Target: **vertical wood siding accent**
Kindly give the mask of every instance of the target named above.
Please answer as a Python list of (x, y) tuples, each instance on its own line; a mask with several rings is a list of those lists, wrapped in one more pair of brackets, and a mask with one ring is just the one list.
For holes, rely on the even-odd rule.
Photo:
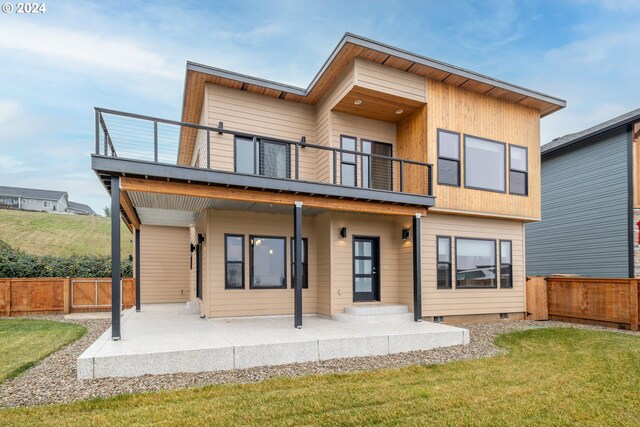
[[(204, 286), (207, 290), (204, 301), (206, 315), (210, 317), (243, 316), (293, 314), (294, 294), (291, 285), (291, 267), (290, 240), (293, 234), (293, 216), (208, 209), (207, 234), (207, 253), (208, 269)], [(249, 235), (256, 235), (286, 237), (286, 265), (287, 289), (250, 289), (250, 259), (249, 255), (250, 245)], [(224, 233), (233, 234), (241, 234), (245, 236), (245, 289), (225, 290)], [(309, 289), (303, 289), (303, 313), (317, 313), (317, 242), (315, 217), (304, 217), (302, 226), (303, 236), (308, 238), (309, 254)]]
[[(293, 141), (300, 141), (301, 137), (305, 136), (308, 143), (315, 143), (316, 126), (315, 113), (315, 107), (216, 85), (207, 84), (206, 88), (208, 95), (207, 115), (210, 123), (216, 126), (221, 120), (226, 128), (243, 132)], [(233, 137), (227, 134), (221, 135), (214, 133), (211, 137), (211, 146), (212, 168), (220, 170), (234, 171), (234, 148)], [(300, 150), (300, 180), (315, 180), (316, 159), (314, 150)], [(291, 157), (292, 177), (294, 173), (294, 152), (292, 146)]]
[(189, 297), (189, 229), (185, 227), (171, 227), (142, 225), (140, 231), (141, 237), (141, 261), (140, 265), (141, 275), (141, 303), (162, 303), (187, 301)]
[[(429, 96), (427, 128), (428, 126), (428, 157), (434, 164), (434, 189), (438, 202), (433, 212), (443, 210), (473, 213), (498, 214), (508, 216), (535, 219), (540, 219), (540, 172), (539, 111), (535, 109), (469, 91), (438, 81), (428, 80)], [(479, 190), (437, 185), (437, 128), (454, 131), (474, 136), (528, 147), (529, 196), (509, 195), (508, 188), (505, 194)], [(462, 182), (464, 184), (464, 160), (461, 164)], [(462, 160), (464, 157), (464, 142), (461, 140)], [(508, 175), (508, 146), (507, 148), (507, 177)]]
[(627, 136), (626, 130), (622, 128), (570, 149), (545, 156), (542, 166), (542, 222), (527, 224), (527, 275), (546, 275), (558, 273), (580, 274), (589, 277), (629, 277), (628, 254), (628, 225)]
[[(440, 316), (503, 313), (520, 313), (525, 311), (525, 285), (523, 223), (509, 220), (488, 219), (446, 215), (428, 214), (422, 221), (422, 268), (423, 316)], [(436, 238), (439, 235), (452, 237), (452, 267), (454, 274), (454, 287), (456, 266), (455, 237), (463, 237), (512, 240), (513, 289), (437, 289), (437, 259)], [(496, 259), (499, 260), (499, 245), (496, 243)]]
[(361, 87), (396, 96), (421, 102), (427, 102), (426, 83), (424, 77), (402, 71), (358, 58), (355, 61), (355, 68), (356, 74), (355, 85)]
[[(400, 122), (397, 126), (397, 154), (400, 158), (416, 160), (423, 162), (428, 162), (427, 154), (428, 152), (427, 129), (427, 110), (428, 106), (424, 105), (422, 108)], [(427, 169), (421, 166), (406, 164), (404, 169), (405, 179), (405, 191), (420, 194), (427, 194), (428, 173)]]

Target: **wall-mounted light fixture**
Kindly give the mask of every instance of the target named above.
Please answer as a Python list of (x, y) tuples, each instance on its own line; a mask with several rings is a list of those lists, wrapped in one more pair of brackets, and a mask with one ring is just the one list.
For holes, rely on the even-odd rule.
[(190, 244), (190, 252), (194, 252), (196, 248), (194, 244)]
[(344, 239), (345, 238), (347, 237), (347, 228), (345, 227), (343, 227), (339, 229), (339, 236)]
[(410, 230), (408, 229), (402, 229), (402, 238), (403, 240), (407, 240), (409, 238)]
[(362, 100), (358, 99), (357, 98), (354, 102), (355, 105), (360, 105), (362, 104)]

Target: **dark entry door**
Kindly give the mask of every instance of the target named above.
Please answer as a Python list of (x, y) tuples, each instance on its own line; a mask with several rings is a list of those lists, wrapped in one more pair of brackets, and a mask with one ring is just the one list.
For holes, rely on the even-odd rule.
[(380, 297), (379, 282), (379, 238), (375, 237), (354, 237), (353, 242), (353, 301), (379, 301)]
[(202, 299), (202, 244), (204, 239), (202, 234), (198, 234), (198, 238), (195, 253), (196, 251), (196, 297)]

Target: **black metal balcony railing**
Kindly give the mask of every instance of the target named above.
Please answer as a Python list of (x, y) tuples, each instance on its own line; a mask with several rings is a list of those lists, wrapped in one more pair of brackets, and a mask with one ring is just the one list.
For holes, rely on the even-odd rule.
[[(95, 108), (95, 155), (150, 162), (161, 164), (188, 166), (204, 169), (224, 171), (311, 182), (327, 182), (334, 185), (342, 185), (343, 177), (339, 177), (343, 165), (354, 165), (354, 169), (343, 169), (353, 175), (355, 186), (380, 190), (422, 195), (432, 195), (432, 164), (418, 161), (307, 143), (303, 135), (298, 142), (225, 129), (221, 121), (217, 127), (212, 127), (99, 108)], [(199, 142), (203, 157), (195, 162), (178, 163), (180, 137), (183, 132), (194, 132), (195, 144)], [(232, 135), (236, 141), (231, 158), (227, 149), (225, 161), (217, 157), (223, 135)], [(319, 164), (325, 163), (326, 177), (319, 178), (316, 173)], [(306, 156), (307, 160), (301, 171), (301, 158)], [(309, 156), (309, 150), (317, 150), (313, 156)], [(309, 167), (314, 169), (311, 173)]]

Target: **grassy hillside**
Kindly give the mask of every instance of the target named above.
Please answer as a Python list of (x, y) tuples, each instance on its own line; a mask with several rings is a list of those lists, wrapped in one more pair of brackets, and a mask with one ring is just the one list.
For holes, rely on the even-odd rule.
[[(36, 255), (70, 256), (71, 255), (110, 255), (110, 218), (29, 212), (0, 209), (0, 239), (6, 242), (15, 249)], [(126, 259), (132, 252), (132, 236), (127, 227), (122, 222), (121, 229), (121, 237), (122, 257)]]

